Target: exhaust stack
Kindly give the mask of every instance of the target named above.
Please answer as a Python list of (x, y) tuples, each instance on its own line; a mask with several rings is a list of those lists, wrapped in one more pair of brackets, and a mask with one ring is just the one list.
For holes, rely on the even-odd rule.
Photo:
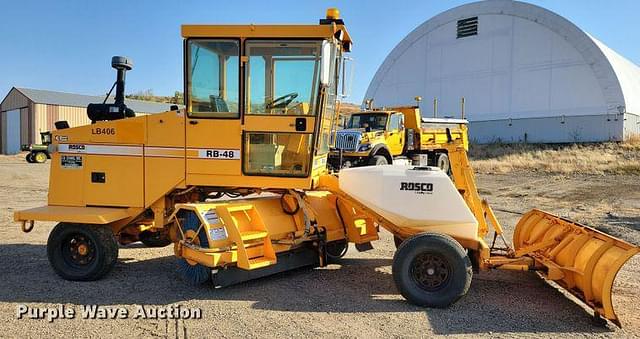
[[(87, 106), (87, 114), (92, 123), (99, 121), (105, 121), (122, 119), (126, 117), (135, 117), (135, 112), (127, 107), (125, 103), (125, 86), (126, 72), (133, 69), (133, 63), (131, 59), (123, 56), (114, 56), (111, 61), (111, 65), (117, 72), (117, 76), (116, 81), (102, 103), (92, 103)], [(115, 100), (114, 104), (106, 103), (114, 88), (116, 89)]]

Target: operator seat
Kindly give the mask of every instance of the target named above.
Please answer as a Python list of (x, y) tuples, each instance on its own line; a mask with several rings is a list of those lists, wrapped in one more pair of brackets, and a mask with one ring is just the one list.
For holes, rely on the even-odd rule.
[(212, 112), (229, 112), (229, 110), (228, 106), (226, 102), (222, 97), (214, 95), (210, 95), (211, 109)]

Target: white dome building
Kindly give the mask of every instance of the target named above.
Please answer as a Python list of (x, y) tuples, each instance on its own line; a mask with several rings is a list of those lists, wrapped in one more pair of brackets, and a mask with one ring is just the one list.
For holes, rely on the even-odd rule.
[(394, 48), (377, 71), (366, 92), (365, 99), (373, 98), (376, 107), (413, 104), (415, 96), (422, 96), (424, 100), (421, 104), (423, 118), (433, 116), (432, 99), (438, 98), (438, 116), (460, 116), (461, 98), (465, 98), (465, 113), (470, 122), (470, 139), (480, 143), (495, 142), (583, 142), (620, 140), (640, 133), (640, 67), (621, 56), (566, 19), (546, 9), (522, 2), (507, 0), (490, 0), (460, 6), (444, 12), (430, 19), (415, 29)]

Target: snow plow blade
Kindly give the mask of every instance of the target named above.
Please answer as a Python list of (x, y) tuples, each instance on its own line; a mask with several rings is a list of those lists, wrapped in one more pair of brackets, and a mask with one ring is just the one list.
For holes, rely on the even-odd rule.
[(614, 310), (611, 296), (614, 279), (621, 268), (632, 256), (639, 252), (638, 247), (594, 229), (540, 210), (534, 209), (525, 214), (515, 227), (513, 241), (516, 257), (531, 257), (534, 261), (534, 267), (544, 278), (555, 282), (577, 297), (594, 310), (594, 316), (607, 318), (621, 328), (621, 324)]

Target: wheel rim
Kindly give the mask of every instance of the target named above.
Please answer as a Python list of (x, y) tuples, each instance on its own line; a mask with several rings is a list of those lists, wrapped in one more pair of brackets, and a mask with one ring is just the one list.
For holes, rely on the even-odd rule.
[(431, 292), (440, 290), (447, 285), (450, 279), (452, 270), (451, 266), (444, 256), (434, 253), (425, 252), (420, 254), (414, 258), (411, 264), (411, 276), (415, 283), (421, 288)]
[(66, 264), (72, 267), (78, 268), (82, 268), (93, 263), (95, 259), (96, 249), (94, 242), (83, 234), (71, 234), (62, 243), (62, 256)]
[(46, 155), (42, 153), (37, 153), (35, 156), (35, 160), (40, 163), (46, 161)]

